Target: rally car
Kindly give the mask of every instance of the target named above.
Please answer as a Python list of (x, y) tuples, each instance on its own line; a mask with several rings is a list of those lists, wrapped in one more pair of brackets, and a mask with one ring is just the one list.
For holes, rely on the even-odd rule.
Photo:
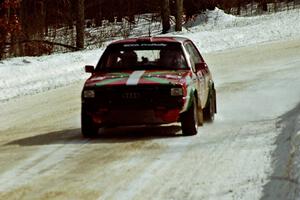
[(168, 124), (180, 121), (183, 135), (193, 135), (197, 134), (198, 126), (202, 125), (204, 121), (213, 121), (216, 110), (216, 92), (211, 74), (207, 65), (195, 44), (189, 39), (182, 37), (142, 37), (140, 38), (133, 38), (114, 42), (107, 46), (96, 67), (92, 66), (85, 66), (85, 71), (92, 74), (84, 84), (82, 94), (81, 127), (83, 136), (88, 137), (93, 137), (97, 135), (99, 128), (120, 126), (137, 125)]

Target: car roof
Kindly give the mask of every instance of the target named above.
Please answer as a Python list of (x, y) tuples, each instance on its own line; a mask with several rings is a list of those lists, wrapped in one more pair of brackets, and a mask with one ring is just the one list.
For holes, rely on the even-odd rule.
[(143, 43), (183, 43), (186, 41), (190, 41), (188, 38), (176, 36), (163, 36), (165, 37), (159, 36), (161, 37), (144, 37), (130, 38), (116, 41), (111, 43), (111, 45), (118, 44), (126, 44)]

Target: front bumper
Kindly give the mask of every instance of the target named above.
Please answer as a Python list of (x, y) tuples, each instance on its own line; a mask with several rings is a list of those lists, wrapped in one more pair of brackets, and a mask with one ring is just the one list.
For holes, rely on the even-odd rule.
[(155, 109), (136, 110), (128, 109), (120, 109), (116, 110), (114, 109), (110, 110), (106, 109), (102, 109), (96, 112), (84, 110), (84, 105), (82, 112), (85, 112), (85, 116), (87, 116), (92, 119), (94, 123), (100, 126), (110, 126), (133, 125), (139, 125), (162, 124), (166, 124), (176, 122), (179, 120), (180, 110), (176, 108), (172, 109), (161, 108)]
[(183, 109), (186, 102), (186, 98), (182, 96), (171, 96), (170, 91), (170, 86), (160, 87), (141, 86), (137, 87), (128, 87), (130, 86), (123, 87), (112, 87), (94, 88), (95, 92), (95, 96), (92, 98), (82, 98), (82, 112), (84, 112), (84, 116), (90, 117), (95, 123), (103, 126), (118, 125), (133, 125), (156, 124), (162, 124), (178, 122), (180, 113)]

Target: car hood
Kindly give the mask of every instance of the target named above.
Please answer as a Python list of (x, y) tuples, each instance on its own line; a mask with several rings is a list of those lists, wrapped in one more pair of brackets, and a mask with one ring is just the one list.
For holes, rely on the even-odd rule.
[(137, 71), (111, 72), (103, 73), (105, 72), (98, 73), (94, 73), (86, 82), (85, 86), (88, 87), (114, 86), (125, 85), (155, 85), (164, 84), (176, 85), (181, 84), (179, 85), (185, 84), (190, 81), (192, 75), (189, 70), (163, 70), (165, 71), (159, 70), (139, 70)]

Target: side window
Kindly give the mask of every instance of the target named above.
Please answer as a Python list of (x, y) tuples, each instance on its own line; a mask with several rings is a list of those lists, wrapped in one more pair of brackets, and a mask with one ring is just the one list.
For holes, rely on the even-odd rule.
[(196, 66), (195, 65), (194, 59), (195, 61), (193, 53), (189, 45), (188, 44), (187, 42), (184, 46), (187, 51), (188, 52), (190, 61), (192, 66)]
[(201, 56), (195, 46), (190, 42), (189, 42), (185, 45), (187, 49), (187, 50), (191, 56), (193, 60), (194, 63), (197, 64), (195, 63), (200, 63), (204, 62), (203, 58)]

